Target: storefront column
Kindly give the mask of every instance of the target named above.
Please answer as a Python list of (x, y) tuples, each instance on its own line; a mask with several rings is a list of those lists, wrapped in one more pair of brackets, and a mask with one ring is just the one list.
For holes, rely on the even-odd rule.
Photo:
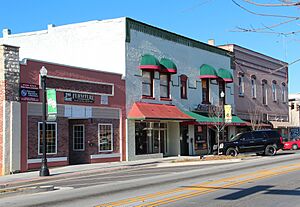
[(168, 125), (168, 145), (169, 151), (168, 149), (169, 154), (167, 155), (172, 156), (176, 156), (180, 155), (180, 132), (179, 123), (177, 122), (169, 122)]

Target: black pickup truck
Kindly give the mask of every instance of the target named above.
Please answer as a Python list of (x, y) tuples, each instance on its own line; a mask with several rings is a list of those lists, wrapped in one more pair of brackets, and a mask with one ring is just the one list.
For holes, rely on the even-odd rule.
[[(277, 131), (273, 130), (260, 130), (256, 131), (252, 131), (248, 132), (240, 133), (235, 136), (227, 142), (223, 142), (219, 144), (219, 150), (220, 154), (236, 156), (240, 153), (255, 153), (258, 155), (266, 155), (271, 156), (275, 155), (278, 150), (283, 148), (284, 144), (283, 143), (283, 139)], [(218, 149), (218, 145), (214, 145), (214, 153), (216, 154)]]

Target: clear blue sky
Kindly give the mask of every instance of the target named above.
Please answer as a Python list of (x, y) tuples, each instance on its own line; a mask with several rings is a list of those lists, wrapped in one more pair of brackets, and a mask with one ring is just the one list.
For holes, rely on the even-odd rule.
[[(205, 42), (209, 39), (214, 38), (217, 45), (232, 43), (240, 45), (248, 48), (285, 61), (289, 63), (300, 58), (300, 33), (295, 35), (285, 36), (277, 34), (246, 33), (240, 32), (231, 32), (239, 26), (246, 28), (268, 26), (284, 20), (284, 19), (256, 16), (245, 11), (233, 4), (231, 0), (141, 0), (34, 0), (28, 0), (24, 1), (1, 1), (0, 29), (9, 28), (15, 33), (25, 32), (46, 29), (48, 24), (62, 25), (72, 23), (94, 20), (108, 19), (126, 16), (185, 36)], [(290, 66), (289, 75), (289, 87), (290, 93), (296, 93), (300, 92), (299, 70), (300, 62)], [(264, 8), (258, 8), (242, 3), (248, 8), (259, 12), (276, 13), (300, 16), (300, 10), (295, 8), (271, 8), (267, 10)], [(286, 31), (293, 31), (300, 30), (299, 25), (300, 22), (292, 22), (288, 24), (277, 28)], [(236, 0), (238, 3), (242, 0)]]

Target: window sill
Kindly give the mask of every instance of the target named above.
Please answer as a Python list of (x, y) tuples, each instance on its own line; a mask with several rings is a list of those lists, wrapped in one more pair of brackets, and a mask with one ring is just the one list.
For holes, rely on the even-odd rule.
[(144, 96), (143, 94), (142, 99), (149, 99), (154, 100), (155, 98), (151, 96)]
[(160, 98), (161, 101), (172, 101), (172, 99), (168, 98)]
[(185, 97), (181, 97), (181, 99), (187, 100), (189, 98)]

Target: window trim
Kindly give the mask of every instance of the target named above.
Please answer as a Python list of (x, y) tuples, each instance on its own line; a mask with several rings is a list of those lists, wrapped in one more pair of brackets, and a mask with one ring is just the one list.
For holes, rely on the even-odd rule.
[(263, 98), (265, 94), (265, 104), (263, 101), (262, 99), (262, 104), (266, 106), (268, 105), (268, 100), (267, 96), (268, 98), (267, 84), (268, 84), (266, 80), (263, 80), (262, 83), (262, 98)]
[[(238, 86), (239, 90), (238, 90), (240, 98), (241, 97), (243, 97), (245, 93), (245, 87), (244, 78), (244, 74), (239, 74), (238, 79)], [(241, 79), (241, 83), (240, 85), (240, 81)]]
[(256, 83), (257, 81), (255, 76), (252, 76), (251, 79), (251, 94), (253, 99), (256, 99), (257, 97), (257, 84)]
[(160, 81), (160, 85), (159, 83), (160, 89), (162, 85), (161, 84), (161, 75), (166, 75), (167, 77), (167, 86), (163, 85), (165, 87), (167, 87), (167, 97), (162, 97), (161, 94), (161, 89), (160, 92), (160, 98), (163, 99), (170, 99), (170, 85), (171, 75), (168, 73), (160, 73), (159, 75)]
[[(98, 152), (112, 152), (113, 150), (114, 137), (113, 132), (113, 124), (109, 123), (98, 123)], [(105, 126), (110, 125), (111, 127), (111, 150), (100, 150), (100, 132), (99, 134), (100, 130), (100, 126), (103, 125)]]
[(273, 102), (277, 102), (278, 101), (277, 98), (277, 82), (276, 81), (272, 81), (272, 96)]
[[(76, 124), (72, 126), (73, 130), (73, 151), (85, 151), (85, 125), (83, 124)], [(83, 149), (76, 149), (74, 148), (75, 144), (74, 137), (74, 127), (76, 126), (83, 126)]]
[[(187, 96), (187, 84), (188, 78), (187, 76), (183, 74), (183, 75), (180, 76), (180, 95), (181, 99), (188, 99)], [(184, 86), (183, 88), (183, 84), (184, 82)]]
[[(48, 124), (54, 124), (55, 126), (55, 141), (56, 139), (55, 146), (56, 144), (55, 149), (55, 153), (45, 153), (48, 155), (56, 155), (57, 153), (57, 146), (58, 142), (57, 137), (57, 122), (46, 122), (46, 126)], [(40, 133), (42, 129), (40, 129), (40, 124), (43, 124), (43, 122), (38, 122), (38, 155), (42, 155), (44, 154), (40, 152)]]
[(281, 89), (282, 93), (281, 91), (282, 101), (283, 103), (287, 103), (286, 98), (286, 85), (287, 84), (283, 83), (281, 85)]
[[(210, 89), (210, 80), (208, 79), (202, 79), (201, 82), (201, 86), (202, 100), (202, 104), (210, 104), (210, 92), (211, 94)], [(203, 85), (203, 80), (207, 81), (206, 82), (206, 86), (207, 92), (205, 98), (208, 100), (204, 101), (203, 99), (204, 95), (203, 94), (203, 88), (204, 90)]]
[[(142, 70), (142, 98), (151, 98), (149, 99), (153, 98), (154, 92), (154, 71), (146, 70)], [(151, 95), (144, 95), (143, 92), (144, 78), (143, 73), (145, 72), (149, 72), (150, 74), (150, 91), (151, 89), (150, 94)]]

